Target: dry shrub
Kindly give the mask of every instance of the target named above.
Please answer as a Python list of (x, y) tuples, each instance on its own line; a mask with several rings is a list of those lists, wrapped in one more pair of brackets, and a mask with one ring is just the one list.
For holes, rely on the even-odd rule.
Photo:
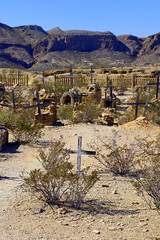
[(138, 170), (140, 170), (140, 173), (138, 177), (133, 181), (132, 182), (138, 192), (150, 207), (154, 204), (155, 208), (159, 210), (160, 210), (160, 135), (155, 139), (157, 140), (148, 141), (147, 143), (146, 139), (138, 139), (139, 144), (141, 153), (139, 158), (138, 161)]
[(95, 183), (98, 179), (97, 171), (93, 171), (89, 174), (89, 168), (86, 168), (81, 171), (77, 173), (75, 172), (74, 167), (72, 163), (68, 161), (69, 159), (69, 155), (68, 150), (64, 148), (65, 144), (61, 139), (52, 143), (47, 152), (41, 150), (38, 158), (42, 165), (44, 169), (35, 169), (30, 172), (28, 177), (22, 177), (24, 181), (23, 185), (27, 190), (31, 191), (34, 195), (41, 194), (46, 202), (50, 205), (70, 204), (78, 209), (84, 200), (84, 198), (90, 189)]
[(105, 168), (107, 170), (115, 174), (123, 175), (127, 175), (128, 174), (134, 169), (135, 161), (134, 161), (136, 156), (135, 151), (134, 149), (130, 148), (125, 144), (121, 146), (116, 145), (118, 144), (112, 145), (113, 144), (108, 144), (101, 140), (102, 144), (102, 146), (97, 148), (96, 150), (97, 154), (95, 157)]

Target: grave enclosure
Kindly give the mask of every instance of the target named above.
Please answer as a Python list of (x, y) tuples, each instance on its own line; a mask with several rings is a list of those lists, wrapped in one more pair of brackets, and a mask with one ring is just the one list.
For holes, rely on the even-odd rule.
[[(82, 77), (82, 75), (76, 75), (72, 73), (72, 69), (70, 69), (70, 75), (57, 75), (55, 74), (54, 78), (54, 82), (58, 85), (66, 86), (67, 85), (70, 90), (64, 93), (61, 97), (60, 104), (70, 104), (74, 105), (76, 103), (81, 103), (85, 98), (85, 102), (88, 99), (95, 99), (100, 103), (102, 108), (114, 108), (120, 103), (119, 99), (115, 97), (113, 93), (114, 89), (122, 85), (126, 87), (147, 86), (149, 90), (152, 87), (156, 87), (156, 98), (158, 98), (159, 84), (159, 76), (147, 75), (138, 76), (134, 75), (110, 75), (104, 74), (103, 84), (110, 91), (108, 96), (106, 91), (104, 96), (106, 97), (102, 98), (101, 85), (101, 80), (100, 82), (100, 86), (96, 83), (93, 82), (93, 74), (91, 74), (89, 78)], [(48, 96), (39, 96), (36, 94), (34, 101), (31, 105), (24, 108), (33, 108), (37, 109), (36, 117), (36, 121), (40, 121), (45, 125), (51, 125), (55, 123), (57, 119), (56, 118), (56, 100)], [(0, 75), (0, 81), (6, 86), (12, 87), (16, 84), (20, 86), (28, 86), (28, 75), (20, 71), (11, 71), (7, 74), (4, 70)], [(78, 94), (70, 89), (74, 87), (82, 87), (85, 89), (85, 93), (81, 94)], [(128, 103), (128, 105), (135, 105), (136, 110), (135, 117), (137, 117), (138, 107), (140, 104), (137, 103)], [(44, 76), (42, 85), (45, 86), (45, 78)], [(146, 106), (146, 103), (141, 103), (142, 106)], [(13, 97), (13, 108), (14, 106), (14, 96)], [(14, 90), (12, 94), (14, 95)]]
[(23, 72), (19, 70), (10, 70), (10, 72), (8, 72), (4, 70), (2, 70), (2, 72), (0, 74), (0, 82), (2, 82), (5, 86), (6, 87), (11, 87), (15, 85), (24, 86), (28, 87), (28, 81), (29, 79), (28, 74)]

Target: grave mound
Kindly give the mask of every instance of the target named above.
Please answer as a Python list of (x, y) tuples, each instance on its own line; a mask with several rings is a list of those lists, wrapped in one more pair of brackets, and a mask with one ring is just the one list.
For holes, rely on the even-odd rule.
[(155, 131), (160, 131), (160, 127), (157, 125), (148, 120), (146, 117), (141, 116), (137, 118), (137, 119), (130, 122), (128, 122), (120, 126), (120, 128), (124, 128), (135, 129), (139, 131), (140, 130), (152, 130), (152, 132), (155, 128)]

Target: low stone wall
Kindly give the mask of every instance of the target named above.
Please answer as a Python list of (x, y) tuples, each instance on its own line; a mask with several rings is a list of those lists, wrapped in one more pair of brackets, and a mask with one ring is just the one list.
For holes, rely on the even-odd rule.
[(2, 151), (3, 146), (8, 143), (8, 130), (4, 128), (0, 128), (0, 151)]

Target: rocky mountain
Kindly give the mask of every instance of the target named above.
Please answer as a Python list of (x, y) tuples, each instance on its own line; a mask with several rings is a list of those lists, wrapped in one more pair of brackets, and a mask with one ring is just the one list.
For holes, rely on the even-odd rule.
[(49, 31), (44, 31), (40, 26), (32, 25), (13, 27), (0, 23), (0, 67), (13, 67), (44, 71), (42, 70), (49, 69), (68, 66), (72, 64), (80, 67), (87, 63), (91, 63), (98, 67), (102, 67), (122, 63), (127, 65), (134, 64), (139, 64), (143, 65), (151, 63), (156, 63), (160, 62), (160, 33), (144, 38), (140, 38), (130, 35), (115, 36), (112, 32), (96, 32), (76, 30), (72, 30), (64, 31), (57, 27), (52, 29)]

